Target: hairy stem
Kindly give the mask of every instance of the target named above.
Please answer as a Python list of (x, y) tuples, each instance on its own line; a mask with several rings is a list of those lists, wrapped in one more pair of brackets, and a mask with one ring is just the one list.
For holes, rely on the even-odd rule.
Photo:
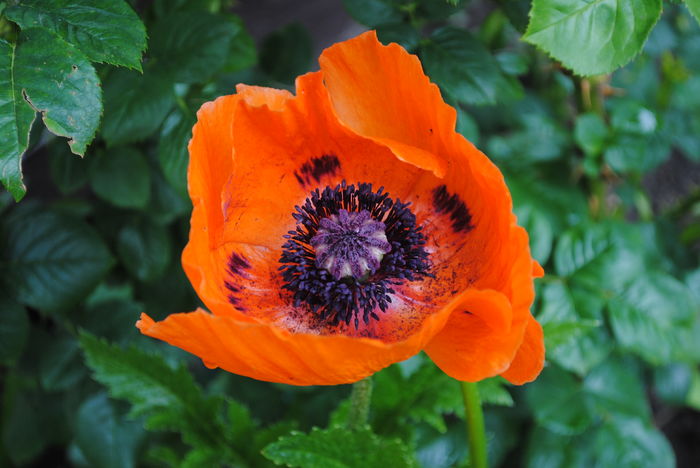
[(354, 430), (360, 428), (367, 424), (372, 391), (372, 385), (371, 376), (370, 376), (353, 384), (351, 396), (351, 405), (347, 421), (348, 428)]

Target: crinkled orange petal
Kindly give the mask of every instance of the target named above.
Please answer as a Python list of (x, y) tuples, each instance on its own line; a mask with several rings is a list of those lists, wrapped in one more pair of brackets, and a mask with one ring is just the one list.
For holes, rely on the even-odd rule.
[(332, 385), (355, 382), (393, 363), (404, 360), (418, 353), (425, 345), (444, 325), (451, 312), (460, 304), (457, 298), (440, 312), (431, 316), (405, 340), (389, 343), (380, 340), (339, 335), (322, 335), (306, 333), (291, 333), (280, 328), (261, 323), (242, 322), (228, 316), (214, 315), (199, 308), (196, 312), (172, 314), (162, 321), (156, 322), (143, 313), (136, 327), (144, 334), (170, 343), (200, 357), (208, 367), (219, 367), (230, 372), (260, 380), (297, 385)]
[(520, 385), (534, 380), (540, 373), (544, 365), (545, 353), (543, 331), (541, 326), (535, 319), (530, 316), (526, 326), (524, 338), (509, 368), (504, 372), (500, 374), (514, 384)]
[(335, 110), (340, 121), (358, 134), (391, 147), (399, 158), (432, 172), (439, 177), (444, 176), (448, 168), (446, 157), (440, 151), (440, 129), (454, 129), (456, 111), (443, 102), (438, 87), (431, 83), (424, 73), (417, 57), (409, 54), (397, 44), (383, 46), (378, 42), (375, 31), (369, 31), (357, 37), (326, 49), (318, 60)]

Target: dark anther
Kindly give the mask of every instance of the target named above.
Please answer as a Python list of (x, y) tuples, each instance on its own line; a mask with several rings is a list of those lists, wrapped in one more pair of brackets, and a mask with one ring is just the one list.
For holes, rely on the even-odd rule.
[(340, 162), (337, 156), (331, 154), (313, 158), (303, 164), (298, 171), (294, 173), (297, 180), (302, 186), (306, 186), (310, 184), (314, 181), (319, 182), (324, 175), (334, 175), (340, 167)]
[(452, 222), (452, 227), (455, 232), (468, 232), (474, 227), (471, 223), (471, 215), (466, 205), (457, 194), (450, 194), (445, 185), (437, 186), (433, 191), (433, 204), (437, 212), (449, 215)]
[(305, 305), (325, 323), (334, 325), (353, 322), (358, 328), (360, 318), (366, 324), (372, 319), (379, 320), (378, 312), (387, 310), (394, 291), (391, 287), (407, 281), (419, 280), (428, 275), (429, 264), (428, 255), (424, 248), (425, 237), (407, 203), (392, 199), (381, 188), (374, 193), (371, 184), (348, 185), (344, 182), (334, 188), (327, 187), (322, 191), (315, 189), (302, 206), (296, 206), (293, 215), (297, 223), (296, 230), (288, 232), (280, 260), (280, 270), (285, 281), (285, 288), (293, 292), (295, 307)]

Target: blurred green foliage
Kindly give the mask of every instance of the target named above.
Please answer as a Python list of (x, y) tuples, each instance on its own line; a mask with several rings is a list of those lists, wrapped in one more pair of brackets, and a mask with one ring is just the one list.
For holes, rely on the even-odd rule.
[[(312, 42), (307, 30), (294, 22), (267, 36), (258, 50), (244, 23), (224, 0), (158, 0), (146, 2), (115, 0), (17, 0), (0, 2), (0, 179), (7, 191), (0, 193), (0, 356), (2, 387), (0, 465), (103, 467), (160, 466), (270, 466), (274, 463), (305, 467), (465, 466), (467, 457), (459, 386), (420, 355), (376, 374), (368, 428), (346, 430), (349, 388), (303, 388), (264, 383), (208, 369), (182, 351), (140, 336), (133, 326), (142, 310), (155, 318), (196, 308), (198, 301), (180, 267), (179, 254), (187, 239), (190, 204), (186, 191), (187, 144), (197, 108), (204, 102), (231, 92), (237, 82), (290, 88), (294, 77), (312, 68)], [(493, 378), (478, 384), (485, 402), (489, 458), (493, 466), (563, 467), (666, 467), (697, 462), (697, 450), (676, 440), (675, 453), (663, 431), (677, 414), (693, 414), (697, 441), (700, 404), (700, 189), (697, 179), (700, 144), (700, 2), (539, 0), (342, 0), (354, 20), (376, 31), (383, 42), (397, 42), (420, 57), (427, 73), (458, 112), (458, 129), (494, 159), (506, 176), (520, 224), (529, 229), (532, 252), (548, 273), (539, 283), (534, 313), (545, 328), (547, 365), (539, 380), (520, 389)], [(26, 194), (19, 165), (26, 152), (44, 166), (44, 178), (28, 179), (28, 199), (14, 205)]]

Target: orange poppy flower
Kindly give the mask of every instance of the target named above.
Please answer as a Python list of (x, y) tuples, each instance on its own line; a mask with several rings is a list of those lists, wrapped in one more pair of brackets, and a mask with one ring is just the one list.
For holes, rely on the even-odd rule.
[(424, 350), (443, 371), (459, 380), (476, 381), (499, 374), (519, 385), (537, 377), (544, 361), (543, 330), (528, 311), (534, 299), (533, 278), (544, 274), (529, 252), (527, 232), (516, 224), (510, 196), (501, 173), (479, 150), (455, 131), (456, 111), (444, 102), (437, 87), (424, 75), (419, 60), (396, 44), (381, 45), (372, 31), (323, 51), (319, 70), (296, 79), (296, 96), (284, 90), (239, 85), (236, 93), (202, 105), (190, 144), (189, 191), (194, 205), (189, 242), (183, 253), (183, 267), (207, 309), (170, 315), (160, 323), (143, 314), (137, 325), (142, 332), (200, 356), (205, 365), (258, 379), (297, 385), (351, 383)]

